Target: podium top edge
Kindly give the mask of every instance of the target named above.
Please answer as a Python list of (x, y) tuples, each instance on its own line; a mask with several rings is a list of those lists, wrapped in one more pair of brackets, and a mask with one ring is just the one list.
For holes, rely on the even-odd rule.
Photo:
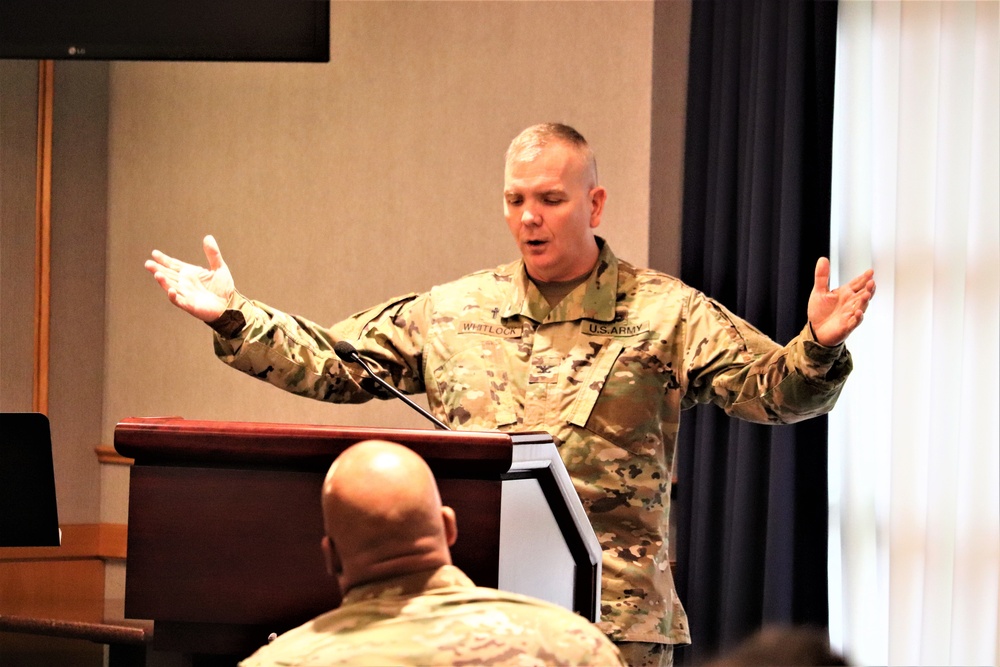
[(148, 460), (167, 461), (267, 464), (315, 461), (326, 464), (347, 447), (363, 440), (389, 440), (409, 447), (428, 460), (437, 459), (453, 461), (468, 460), (508, 467), (514, 459), (513, 450), (523, 445), (532, 446), (553, 442), (549, 435), (541, 432), (513, 433), (494, 431), (446, 431), (431, 429), (401, 429), (374, 427), (281, 423), (190, 420), (177, 417), (123, 419), (115, 428), (114, 445), (119, 454), (134, 459), (138, 465)]

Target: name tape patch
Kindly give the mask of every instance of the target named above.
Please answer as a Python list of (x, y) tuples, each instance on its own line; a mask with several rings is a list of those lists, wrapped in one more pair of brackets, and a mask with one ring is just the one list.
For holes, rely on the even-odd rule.
[(520, 338), (522, 334), (521, 327), (511, 327), (503, 326), (495, 323), (463, 322), (459, 324), (458, 331), (461, 334), (475, 334), (506, 338)]
[(589, 335), (623, 337), (628, 337), (637, 335), (648, 332), (650, 327), (648, 322), (637, 323), (621, 322), (610, 323), (590, 322), (584, 322), (582, 325), (582, 333)]

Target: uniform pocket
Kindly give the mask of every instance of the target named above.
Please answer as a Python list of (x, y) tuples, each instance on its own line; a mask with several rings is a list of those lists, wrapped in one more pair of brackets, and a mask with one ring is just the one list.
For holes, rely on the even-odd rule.
[(496, 340), (486, 339), (464, 348), (447, 359), (433, 371), (436, 387), (449, 421), (456, 423), (465, 428), (482, 428), (489, 429), (517, 424), (516, 410), (502, 344)]
[[(590, 367), (588, 371), (571, 374), (577, 384), (577, 396), (571, 409), (570, 423), (576, 426), (585, 427), (596, 404), (610, 372), (618, 357), (624, 349), (622, 342), (612, 339), (605, 339), (601, 344), (600, 348), (590, 361)], [(592, 346), (597, 341), (591, 341)]]
[(677, 385), (675, 374), (643, 343), (633, 347), (626, 347), (617, 341), (611, 341), (601, 352), (593, 370), (593, 376), (585, 386), (580, 388), (581, 392), (570, 423), (584, 428), (617, 446), (638, 455), (660, 457), (663, 453), (663, 406), (666, 392)]

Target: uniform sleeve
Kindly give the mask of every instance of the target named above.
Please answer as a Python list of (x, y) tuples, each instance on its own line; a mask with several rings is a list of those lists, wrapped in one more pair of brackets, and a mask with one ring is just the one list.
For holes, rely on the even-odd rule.
[(328, 328), (303, 318), (287, 314), (234, 293), (226, 313), (210, 325), (215, 332), (214, 343), (216, 355), (227, 365), (297, 395), (338, 403), (362, 403), (373, 397), (390, 398), (389, 394), (357, 365), (343, 363), (333, 350), (337, 342), (345, 339), (355, 346), (376, 373), (405, 393), (423, 392), (422, 355), (424, 311), (429, 307), (427, 297), (414, 294), (403, 296), (357, 314)]
[(781, 346), (713, 300), (697, 292), (689, 301), (686, 362), (688, 387), (684, 408), (694, 403), (713, 402), (735, 417), (759, 423), (788, 424), (827, 413), (835, 404), (852, 366), (850, 354), (844, 345), (828, 348), (816, 341), (808, 324), (785, 346)]

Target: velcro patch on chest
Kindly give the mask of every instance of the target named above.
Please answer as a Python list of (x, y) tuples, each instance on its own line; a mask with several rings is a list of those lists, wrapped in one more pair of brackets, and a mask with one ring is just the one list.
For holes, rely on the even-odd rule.
[(501, 338), (520, 338), (522, 334), (522, 327), (519, 325), (511, 326), (507, 326), (494, 322), (486, 322), (465, 321), (457, 323), (457, 332), (460, 334), (472, 334), (489, 336)]
[(586, 335), (599, 336), (626, 337), (634, 336), (646, 333), (650, 330), (650, 326), (649, 322), (644, 322), (626, 321), (606, 323), (607, 322), (600, 322), (584, 321), (581, 326), (582, 333)]

